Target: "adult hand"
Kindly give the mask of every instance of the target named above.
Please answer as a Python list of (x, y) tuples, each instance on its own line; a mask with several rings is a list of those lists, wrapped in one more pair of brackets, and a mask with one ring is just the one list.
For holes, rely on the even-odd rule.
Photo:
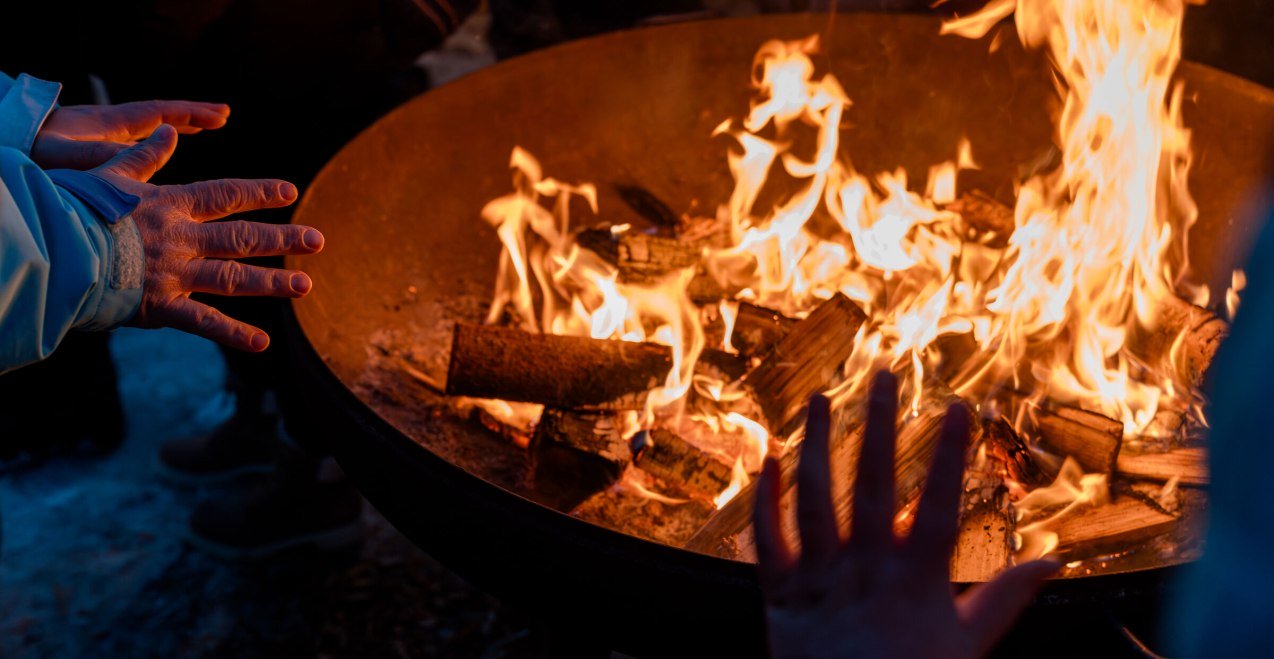
[(810, 402), (806, 431), (797, 472), (797, 513), (802, 549), (796, 556), (780, 531), (778, 462), (768, 459), (760, 476), (754, 522), (771, 649), (773, 657), (970, 658), (985, 655), (1032, 599), (1044, 580), (1060, 566), (1053, 561), (1035, 561), (1011, 568), (992, 581), (953, 597), (948, 566), (958, 531), (958, 512), (969, 423), (967, 413), (949, 410), (910, 535), (901, 539), (892, 532), (895, 509), (894, 457), (896, 436), (897, 384), (892, 375), (882, 371), (869, 394), (867, 421), (854, 486), (854, 509), (848, 541), (841, 540), (830, 495), (829, 444), (830, 415), (827, 398), (816, 396)]
[(45, 169), (64, 168), (85, 170), (101, 165), (137, 141), (147, 137), (163, 124), (171, 125), (180, 133), (187, 134), (223, 127), (231, 110), (228, 105), (182, 101), (145, 101), (111, 105), (84, 105), (58, 107), (47, 117), (34, 141), (31, 154), (32, 160)]
[(146, 182), (166, 163), (176, 147), (177, 130), (165, 124), (144, 141), (126, 149), (92, 172), (142, 200), (131, 215), (139, 230), (145, 259), (144, 283), (141, 307), (131, 324), (143, 327), (174, 327), (241, 350), (259, 352), (267, 347), (270, 339), (264, 331), (231, 318), (213, 308), (188, 298), (192, 292), (232, 295), (302, 297), (310, 291), (313, 282), (303, 272), (247, 265), (228, 259), (318, 252), (323, 246), (323, 235), (311, 227), (240, 221), (212, 222), (236, 213), (290, 205), (297, 197), (297, 189), (289, 182), (271, 179), (223, 179), (182, 185), (154, 186)]

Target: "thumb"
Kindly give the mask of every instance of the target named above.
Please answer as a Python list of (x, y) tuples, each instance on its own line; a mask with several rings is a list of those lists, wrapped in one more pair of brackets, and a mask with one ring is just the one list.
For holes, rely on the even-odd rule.
[(65, 169), (88, 170), (103, 164), (127, 148), (130, 145), (106, 141), (78, 141), (55, 135), (38, 135), (31, 149), (31, 159), (45, 169)]
[(958, 597), (956, 603), (958, 616), (972, 635), (980, 650), (980, 657), (989, 652), (1031, 602), (1045, 581), (1060, 569), (1061, 563), (1048, 559), (1028, 562), (1014, 567), (1002, 573), (990, 582), (973, 587)]
[(166, 164), (175, 149), (177, 141), (177, 132), (172, 126), (165, 124), (159, 127), (146, 139), (120, 152), (100, 167), (103, 172), (113, 174), (145, 183), (160, 169)]

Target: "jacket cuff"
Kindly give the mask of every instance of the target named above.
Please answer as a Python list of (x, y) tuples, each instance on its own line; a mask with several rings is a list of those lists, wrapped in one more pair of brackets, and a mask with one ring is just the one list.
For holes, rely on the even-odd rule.
[(108, 246), (100, 260), (99, 295), (95, 308), (89, 307), (89, 313), (77, 324), (77, 328), (92, 331), (108, 330), (125, 324), (135, 315), (141, 303), (144, 277), (144, 254), (139, 231), (131, 216), (126, 216), (113, 223), (104, 225), (104, 234)]
[(55, 106), (61, 87), (59, 83), (44, 81), (22, 73), (14, 82), (0, 100), (0, 146), (14, 147), (29, 157), (35, 137), (42, 125)]

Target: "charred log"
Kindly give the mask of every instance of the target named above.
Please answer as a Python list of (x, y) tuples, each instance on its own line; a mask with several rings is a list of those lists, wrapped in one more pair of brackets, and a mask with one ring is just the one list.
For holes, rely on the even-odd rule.
[[(730, 345), (744, 357), (763, 356), (800, 321), (766, 308), (745, 302), (739, 302), (730, 339)], [(704, 308), (703, 323), (707, 340), (712, 345), (722, 345), (724, 341), (725, 323), (718, 308), (714, 305)]]
[(667, 204), (647, 189), (639, 185), (631, 184), (615, 183), (613, 187), (625, 204), (639, 216), (664, 229), (676, 229), (680, 223), (679, 217), (671, 209)]
[(1166, 452), (1151, 452), (1136, 454), (1121, 454), (1116, 461), (1116, 470), (1120, 475), (1134, 478), (1165, 482), (1176, 476), (1182, 485), (1207, 486), (1210, 480), (1206, 449), (1199, 447), (1174, 449)]
[(1012, 209), (991, 196), (979, 190), (971, 190), (964, 193), (955, 201), (947, 205), (945, 209), (959, 213), (967, 225), (977, 233), (987, 235), (989, 245), (996, 247), (1002, 247), (1007, 244), (1009, 237), (1015, 229), (1014, 213)]
[(711, 500), (728, 487), (732, 476), (732, 466), (717, 457), (702, 450), (673, 433), (663, 429), (655, 429), (651, 431), (638, 433), (633, 439), (632, 448), (634, 463), (638, 468), (692, 497)]
[(662, 345), (539, 334), (503, 327), (457, 323), (454, 332), (446, 390), (447, 394), (543, 404), (560, 408), (587, 409), (642, 409), (647, 391), (663, 382), (672, 365), (670, 348)]
[(1035, 460), (1030, 448), (1003, 415), (983, 422), (983, 435), (988, 453), (992, 459), (1003, 465), (1005, 472), (1010, 479), (1029, 487), (1044, 485), (1048, 480), (1048, 476)]
[(531, 442), (531, 449), (535, 488), (544, 503), (564, 512), (574, 508), (590, 496), (614, 483), (632, 459), (628, 443), (622, 436), (620, 420), (614, 412), (575, 412), (548, 408), (543, 412)]

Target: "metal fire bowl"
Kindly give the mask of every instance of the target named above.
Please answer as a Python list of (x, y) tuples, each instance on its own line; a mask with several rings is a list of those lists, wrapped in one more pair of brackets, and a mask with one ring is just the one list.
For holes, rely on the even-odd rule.
[[(611, 182), (640, 183), (679, 211), (694, 208), (710, 214), (732, 186), (725, 164), (726, 141), (708, 137), (721, 120), (746, 113), (750, 96), (749, 66), (763, 41), (823, 34), (823, 48), (815, 63), (834, 72), (852, 99), (840, 148), (867, 174), (902, 167), (919, 183), (931, 165), (951, 158), (966, 134), (984, 171), (1009, 182), (1051, 143), (1050, 113), (1057, 103), (1040, 58), (1023, 52), (1010, 32), (990, 54), (989, 42), (939, 36), (937, 20), (909, 15), (856, 14), (836, 16), (769, 16), (681, 24), (616, 33), (567, 44), (501, 63), (418, 97), (371, 125), (326, 165), (300, 202), (295, 221), (322, 229), (328, 240), (323, 254), (289, 263), (307, 270), (316, 283), (312, 294), (295, 305), (292, 347), (298, 378), (338, 460), (376, 508), (425, 550), (485, 590), (520, 608), (570, 623), (573, 631), (630, 652), (711, 656), (760, 648), (759, 598), (752, 566), (653, 543), (569, 517), (512, 493), (487, 465), (490, 454), (504, 450), (469, 426), (432, 412), (427, 395), (389, 392), (374, 383), (404, 379), (379, 345), (412, 345), (426, 372), (442, 382), (452, 320), (480, 320), (494, 284), (499, 247), (494, 231), (478, 218), (483, 203), (512, 189), (506, 161), (517, 144), (539, 157), (547, 174), (565, 181), (598, 182), (603, 218), (641, 223), (611, 189)], [(1253, 242), (1270, 199), (1262, 185), (1274, 171), (1274, 92), (1202, 65), (1184, 64), (1179, 74), (1186, 87), (1185, 117), (1196, 149), (1191, 181), (1201, 218), (1189, 245), (1198, 278), (1222, 292)], [(1180, 560), (1151, 557), (1115, 565), (1110, 572), (1159, 568), (1148, 573), (1099, 576), (1056, 583), (1042, 602), (1122, 596), (1163, 579), (1163, 566)]]

